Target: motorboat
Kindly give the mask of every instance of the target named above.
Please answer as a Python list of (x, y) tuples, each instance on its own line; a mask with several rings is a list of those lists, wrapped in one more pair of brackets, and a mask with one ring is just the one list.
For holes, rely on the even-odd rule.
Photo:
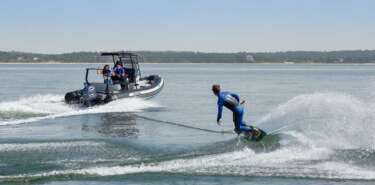
[[(106, 79), (102, 68), (86, 68), (85, 80), (83, 89), (72, 91), (65, 94), (65, 102), (68, 104), (77, 104), (88, 107), (103, 104), (120, 99), (136, 97), (145, 98), (151, 98), (160, 92), (164, 85), (164, 81), (162, 77), (158, 75), (141, 76), (141, 72), (139, 64), (143, 62), (143, 58), (137, 53), (120, 51), (121, 52), (105, 52), (101, 53), (101, 56), (111, 56), (113, 61), (113, 68), (119, 64), (125, 70), (125, 81), (116, 81), (114, 78)], [(101, 82), (90, 82), (90, 74), (92, 75), (93, 71), (103, 79)]]

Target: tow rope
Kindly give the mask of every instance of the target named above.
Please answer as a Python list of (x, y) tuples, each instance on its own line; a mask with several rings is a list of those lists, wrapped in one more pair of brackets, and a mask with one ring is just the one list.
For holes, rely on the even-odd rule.
[(222, 131), (213, 130), (202, 128), (192, 126), (185, 124), (174, 122), (162, 120), (156, 119), (149, 117), (137, 115), (134, 115), (137, 117), (142, 119), (151, 121), (156, 122), (172, 125), (187, 128), (202, 131), (213, 133), (222, 134), (233, 134), (233, 131), (226, 131), (222, 130)]

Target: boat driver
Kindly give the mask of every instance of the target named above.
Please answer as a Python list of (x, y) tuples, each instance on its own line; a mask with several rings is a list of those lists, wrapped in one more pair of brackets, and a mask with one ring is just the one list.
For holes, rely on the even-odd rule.
[(128, 84), (127, 86), (128, 82), (127, 77), (125, 71), (125, 70), (121, 62), (119, 61), (117, 61), (115, 66), (113, 70), (114, 72), (114, 76), (113, 74), (112, 79), (115, 83), (115, 81), (120, 83), (122, 89), (126, 89), (127, 91)]

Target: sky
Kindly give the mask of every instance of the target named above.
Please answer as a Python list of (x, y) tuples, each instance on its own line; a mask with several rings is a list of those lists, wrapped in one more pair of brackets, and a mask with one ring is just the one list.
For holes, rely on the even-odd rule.
[(375, 49), (375, 0), (136, 0), (130, 1), (124, 0), (0, 0), (0, 50), (7, 51), (18, 51), (44, 53), (61, 53), (77, 51), (145, 50), (158, 51), (170, 50), (175, 51), (228, 52), (265, 52), (298, 50), (321, 51), (342, 50)]

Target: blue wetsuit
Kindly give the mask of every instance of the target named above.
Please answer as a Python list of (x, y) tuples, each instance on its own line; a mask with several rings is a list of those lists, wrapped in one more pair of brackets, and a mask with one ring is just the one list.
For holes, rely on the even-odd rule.
[(252, 129), (246, 125), (243, 121), (243, 115), (244, 109), (242, 105), (240, 105), (240, 99), (238, 95), (230, 92), (220, 92), (218, 95), (218, 100), (217, 105), (218, 103), (218, 108), (217, 121), (221, 120), (223, 106), (224, 106), (233, 112), (233, 120), (235, 128), (235, 130), (237, 133), (245, 131), (252, 131)]

